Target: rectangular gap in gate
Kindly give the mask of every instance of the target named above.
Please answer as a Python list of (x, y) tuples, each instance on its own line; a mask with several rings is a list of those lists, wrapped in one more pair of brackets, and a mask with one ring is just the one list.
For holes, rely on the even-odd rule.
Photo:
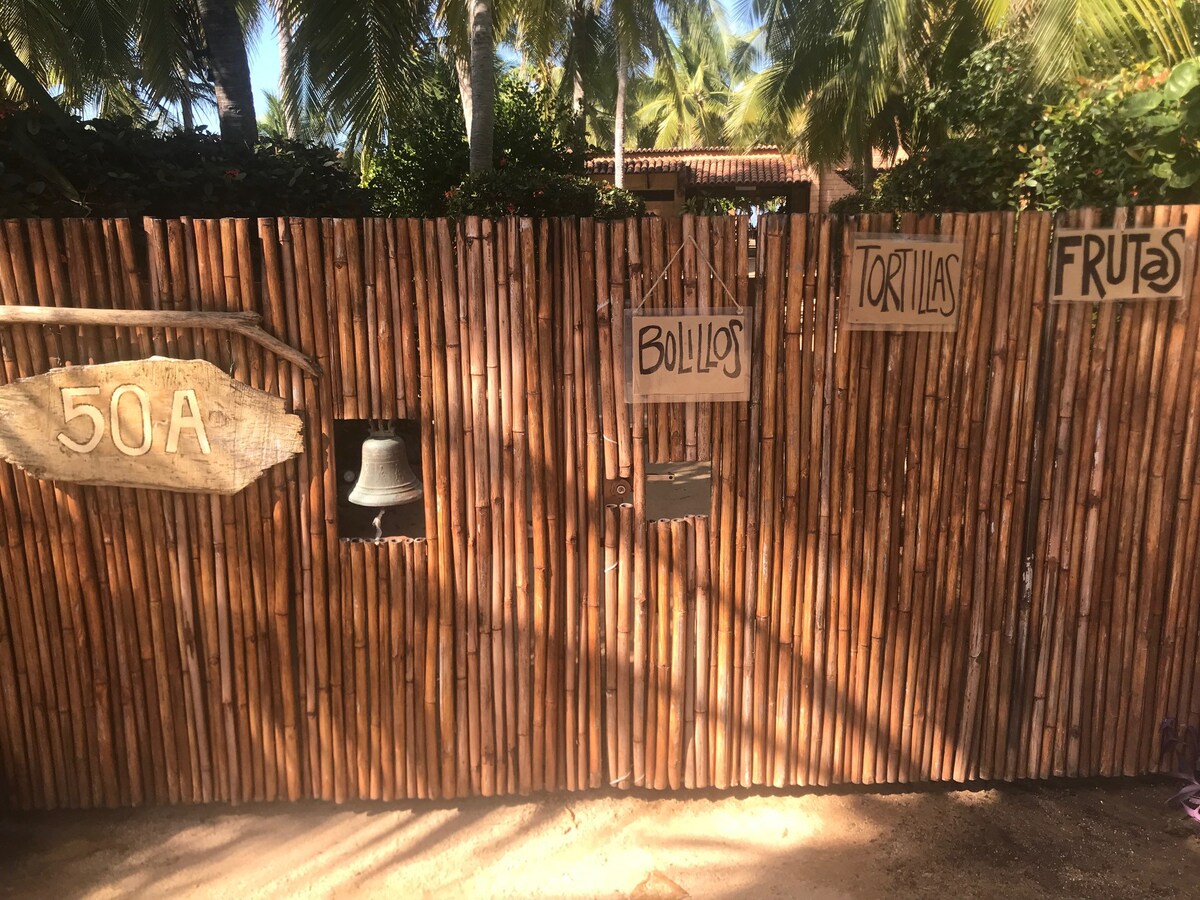
[(676, 518), (695, 515), (709, 515), (711, 506), (711, 463), (706, 461), (693, 462), (676, 462), (648, 464), (646, 468), (646, 503), (648, 519)]

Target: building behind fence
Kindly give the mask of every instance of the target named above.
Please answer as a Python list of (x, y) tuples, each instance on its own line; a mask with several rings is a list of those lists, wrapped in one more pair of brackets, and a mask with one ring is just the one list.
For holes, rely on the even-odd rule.
[[(1146, 773), (1155, 769), (1160, 721), (1200, 722), (1200, 498), (1200, 319), (1183, 302), (1048, 305), (1049, 215), (997, 213), (927, 217), (764, 217), (751, 277), (745, 218), (619, 221), (439, 220), (6, 221), (0, 225), (0, 294), (7, 305), (261, 311), (266, 329), (319, 360), (324, 375), (315, 379), (241, 338), (200, 330), (0, 327), (6, 382), (60, 365), (159, 356), (208, 359), (254, 387), (280, 395), (305, 421), (305, 452), (233, 498), (47, 483), (0, 464), (0, 805), (39, 808), (262, 799), (443, 798), (597, 788), (901, 783)], [(748, 403), (627, 404), (624, 317), (681, 246), (654, 305), (702, 309), (733, 304), (754, 308), (752, 396)], [(962, 311), (954, 333), (893, 333), (840, 330), (835, 307), (847, 229), (956, 234), (965, 241)], [(362, 540), (345, 508), (347, 446), (371, 419), (403, 419), (425, 490), (424, 505), (391, 540)], [(646, 482), (675, 463), (711, 467), (711, 489), (701, 514), (665, 519)], [(1130, 213), (1139, 224), (1186, 224), (1194, 245), (1200, 207), (1159, 207)]]

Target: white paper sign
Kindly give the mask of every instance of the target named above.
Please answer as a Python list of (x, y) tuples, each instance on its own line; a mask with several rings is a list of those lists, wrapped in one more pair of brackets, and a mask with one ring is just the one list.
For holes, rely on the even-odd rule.
[(627, 312), (627, 378), (630, 402), (641, 403), (707, 401), (743, 401), (749, 399), (750, 381), (751, 317), (749, 310), (725, 309), (698, 311), (647, 309)]
[(847, 326), (852, 329), (873, 330), (952, 331), (957, 327), (960, 299), (963, 244), (959, 237), (855, 233), (852, 237), (847, 295), (844, 304)]
[(1056, 232), (1051, 272), (1051, 301), (1096, 302), (1135, 299), (1168, 299), (1184, 297), (1188, 291), (1186, 231), (1183, 226), (1164, 228), (1091, 229), (1060, 229)]

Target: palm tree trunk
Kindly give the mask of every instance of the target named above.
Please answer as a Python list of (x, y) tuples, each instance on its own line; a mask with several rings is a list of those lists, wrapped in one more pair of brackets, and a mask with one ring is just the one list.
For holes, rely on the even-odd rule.
[(586, 150), (587, 138), (587, 115), (585, 103), (585, 91), (582, 74), (578, 68), (573, 75), (572, 98), (572, 108), (579, 131), (578, 143)]
[(492, 0), (468, 0), (470, 28), (470, 88), (471, 108), (469, 137), (470, 157), (470, 171), (474, 173), (491, 169), (493, 164), (493, 140), (495, 101), (495, 60)]
[(184, 131), (191, 132), (195, 130), (194, 112), (192, 100), (190, 96), (185, 92), (180, 98), (181, 117)]
[(223, 140), (252, 144), (257, 136), (257, 126), (244, 35), (238, 18), (235, 0), (199, 0), (200, 15), (206, 38), (209, 62), (213, 75), (220, 129)]
[(457, 77), (460, 95), (460, 99), (464, 117), (465, 133), (470, 141), (472, 122), (472, 102), (471, 87), (472, 83), (469, 59), (454, 53), (454, 66)]
[(0, 34), (0, 68), (8, 72), (21, 88), (28, 103), (37, 106), (59, 125), (73, 126), (75, 121), (55, 100), (21, 59), (7, 39)]
[(861, 188), (863, 195), (869, 195), (872, 191), (875, 178), (873, 163), (873, 149), (868, 145), (861, 155), (862, 179)]
[(628, 51), (622, 41), (618, 47), (617, 89), (614, 116), (614, 184), (618, 187), (624, 187), (624, 154), (625, 132), (626, 98), (628, 77), (629, 57)]
[(293, 40), (293, 24), (284, 5), (281, 3), (276, 5), (276, 9), (280, 63), (280, 95), (284, 116), (285, 133), (290, 140), (299, 140), (301, 128), (299, 98), (295, 96), (290, 72)]
[(583, 57), (586, 42), (584, 37), (585, 21), (585, 14), (581, 3), (577, 0), (571, 14), (571, 39), (573, 63), (571, 75), (572, 85), (572, 109), (577, 115), (583, 112), (584, 91), (583, 76), (584, 61)]

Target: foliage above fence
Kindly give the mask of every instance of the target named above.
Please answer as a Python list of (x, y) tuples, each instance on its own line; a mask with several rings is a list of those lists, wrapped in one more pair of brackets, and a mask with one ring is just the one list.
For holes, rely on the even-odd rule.
[(0, 217), (63, 216), (125, 217), (155, 216), (362, 215), (370, 210), (369, 195), (358, 186), (358, 178), (344, 167), (334, 149), (286, 141), (266, 142), (252, 149), (199, 132), (159, 133), (127, 121), (96, 120), (67, 126), (33, 111), (5, 108), (0, 116)]
[(843, 209), (939, 211), (946, 210), (1034, 209), (1059, 210), (1091, 205), (1116, 206), (1195, 202), (1200, 192), (1200, 58), (1186, 59), (1170, 69), (1144, 62), (1109, 76), (1037, 87), (1027, 55), (1009, 42), (1001, 41), (975, 53), (954, 83), (929, 88), (921, 101), (925, 134), (908, 148), (909, 157), (878, 177), (868, 195), (838, 201)]
[(358, 161), (331, 147), (281, 139), (262, 141), (253, 149), (201, 132), (159, 132), (127, 120), (58, 121), (39, 112), (0, 105), (0, 217), (213, 217), (389, 215), (576, 215), (610, 219), (643, 214), (646, 206), (635, 195), (583, 176), (583, 142), (572, 147), (560, 133), (571, 121), (558, 121), (542, 110), (543, 101), (521, 82), (503, 81), (496, 169), (468, 179), (466, 144), (457, 100), (452, 95), (430, 103), (427, 131), (370, 159), (364, 180), (356, 170)]

